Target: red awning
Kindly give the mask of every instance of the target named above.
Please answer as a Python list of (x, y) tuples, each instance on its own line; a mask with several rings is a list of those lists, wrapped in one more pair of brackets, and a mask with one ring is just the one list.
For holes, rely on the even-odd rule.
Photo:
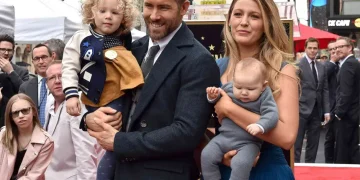
[(327, 48), (327, 44), (332, 40), (336, 40), (339, 36), (335, 34), (329, 33), (329, 32), (314, 28), (300, 24), (299, 23), (300, 37), (294, 37), (295, 52), (303, 52), (304, 50), (305, 42), (309, 37), (313, 37), (319, 40), (319, 48), (321, 49), (325, 49)]

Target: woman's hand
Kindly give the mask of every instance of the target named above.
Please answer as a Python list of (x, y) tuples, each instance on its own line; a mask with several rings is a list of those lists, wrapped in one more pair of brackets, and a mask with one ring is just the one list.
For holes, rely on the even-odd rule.
[(222, 123), (222, 119), (226, 117), (227, 117), (227, 106), (228, 108), (230, 104), (233, 103), (231, 99), (228, 95), (224, 90), (220, 89), (221, 98), (220, 99), (216, 104), (215, 107), (215, 112), (217, 115), (218, 120), (220, 124)]
[[(222, 160), (222, 164), (223, 164), (229, 167), (231, 166), (231, 159), (237, 154), (237, 150), (232, 150), (230, 151), (225, 154), (224, 155)], [(259, 159), (260, 153), (259, 153), (255, 159), (254, 164), (253, 162), (253, 167), (255, 167)], [(244, 158), (246, 158), (245, 156)]]
[(237, 150), (232, 150), (224, 154), (222, 161), (222, 165), (223, 164), (227, 166), (230, 167), (231, 163), (231, 159), (237, 154)]

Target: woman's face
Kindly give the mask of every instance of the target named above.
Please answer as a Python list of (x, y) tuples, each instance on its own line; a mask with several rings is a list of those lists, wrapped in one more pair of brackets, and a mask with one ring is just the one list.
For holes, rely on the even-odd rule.
[(21, 99), (18, 100), (17, 101), (16, 100), (11, 109), (11, 115), (13, 120), (19, 129), (26, 129), (33, 125), (33, 112), (30, 104), (28, 101)]
[(229, 22), (232, 36), (237, 44), (250, 46), (258, 44), (260, 39), (264, 32), (264, 27), (262, 14), (260, 9), (257, 3), (253, 0), (239, 0), (235, 3)]

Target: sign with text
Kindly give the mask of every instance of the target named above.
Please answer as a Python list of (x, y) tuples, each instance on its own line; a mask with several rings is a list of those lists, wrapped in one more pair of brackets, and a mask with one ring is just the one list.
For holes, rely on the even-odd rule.
[(360, 29), (360, 17), (358, 18), (343, 18), (329, 19), (328, 22), (328, 29)]

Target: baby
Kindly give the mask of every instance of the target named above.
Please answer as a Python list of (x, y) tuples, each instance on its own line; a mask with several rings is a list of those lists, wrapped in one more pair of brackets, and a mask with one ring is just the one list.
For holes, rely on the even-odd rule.
[(270, 88), (267, 85), (267, 77), (266, 68), (264, 64), (258, 60), (253, 58), (246, 58), (236, 64), (233, 81), (224, 85), (220, 88), (212, 87), (208, 87), (206, 90), (209, 102), (216, 103), (220, 98), (220, 91), (223, 90), (232, 98), (233, 102), (248, 110), (261, 115), (261, 116), (257, 123), (251, 124), (247, 127), (246, 131), (240, 127), (229, 118), (224, 118), (222, 121), (221, 127), (219, 128), (220, 134), (214, 137), (204, 149), (201, 155), (201, 161), (202, 173), (204, 180), (217, 180), (221, 179), (220, 172), (218, 166), (221, 162), (224, 154), (229, 151), (234, 149), (238, 151), (231, 161), (231, 166), (232, 170), (230, 178), (232, 180), (240, 180), (249, 179), (251, 169), (256, 157), (259, 153), (262, 141), (254, 136), (258, 134), (267, 132), (276, 126), (278, 119), (278, 114), (277, 107)]
[[(136, 88), (144, 83), (144, 78), (140, 67), (136, 59), (129, 50), (131, 46), (131, 36), (130, 31), (134, 17), (135, 10), (130, 0), (86, 0), (83, 5), (82, 13), (83, 15), (83, 22), (90, 25), (88, 30), (83, 30), (76, 32), (67, 44), (64, 51), (62, 75), (63, 90), (66, 96), (66, 109), (68, 113), (73, 116), (80, 116), (81, 109), (78, 92), (78, 88), (82, 91), (81, 102), (85, 104), (88, 112), (92, 112), (101, 107), (106, 106), (122, 112), (123, 96), (126, 90)], [(115, 158), (112, 152), (106, 152), (99, 164), (97, 179), (105, 180), (110, 179), (114, 179), (115, 165)], [(95, 131), (100, 131), (103, 129), (99, 128), (91, 130)]]

